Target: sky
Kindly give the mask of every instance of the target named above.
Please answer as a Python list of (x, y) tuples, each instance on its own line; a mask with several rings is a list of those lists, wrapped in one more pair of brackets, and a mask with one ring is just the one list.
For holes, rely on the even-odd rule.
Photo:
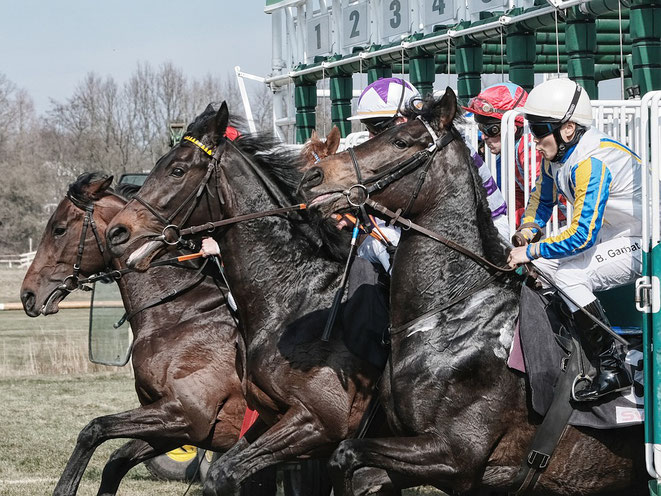
[[(62, 102), (72, 95), (75, 88), (90, 71), (103, 77), (110, 76), (121, 84), (127, 80), (140, 63), (149, 62), (155, 69), (165, 62), (170, 61), (192, 79), (200, 79), (208, 74), (224, 78), (234, 77), (234, 66), (239, 65), (243, 71), (263, 76), (271, 71), (271, 16), (264, 13), (265, 0), (198, 0), (190, 2), (166, 0), (0, 0), (0, 72), (17, 86), (26, 90), (34, 100), (37, 112), (42, 113), (50, 108), (51, 99)], [(614, 88), (601, 93), (601, 98), (619, 98), (618, 81), (605, 84)], [(246, 81), (249, 91), (260, 83)], [(490, 82), (489, 78), (484, 78), (483, 86)]]
[[(104, 77), (111, 76), (119, 83), (126, 81), (135, 70), (138, 63), (149, 62), (155, 69), (168, 60), (192, 79), (200, 79), (208, 74), (234, 77), (234, 66), (239, 65), (243, 71), (263, 76), (271, 71), (271, 17), (263, 12), (264, 0), (198, 0), (186, 2), (165, 0), (0, 0), (0, 72), (18, 87), (27, 90), (34, 101), (38, 114), (50, 108), (50, 99), (65, 101), (89, 71)], [(246, 82), (248, 86), (260, 83)]]

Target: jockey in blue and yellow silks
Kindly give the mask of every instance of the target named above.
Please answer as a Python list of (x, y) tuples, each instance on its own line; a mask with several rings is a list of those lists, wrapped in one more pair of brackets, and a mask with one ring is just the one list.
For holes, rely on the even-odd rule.
[[(509, 261), (512, 266), (531, 261), (567, 296), (566, 302), (573, 313), (573, 319), (586, 351), (599, 359), (599, 373), (590, 386), (576, 393), (576, 400), (589, 401), (630, 386), (631, 380), (614, 345), (614, 339), (589, 317), (586, 312), (608, 324), (605, 314), (594, 293), (633, 282), (642, 273), (641, 217), (642, 208), (640, 159), (634, 152), (591, 126), (592, 116), (591, 102), (581, 87), (569, 79), (553, 79), (545, 82), (532, 90), (524, 108), (538, 150), (544, 157), (540, 174), (527, 206), (517, 241), (525, 239), (528, 243), (512, 250)], [(564, 195), (574, 208), (571, 221), (566, 229), (559, 234), (537, 241), (532, 223), (544, 227), (560, 194)]]

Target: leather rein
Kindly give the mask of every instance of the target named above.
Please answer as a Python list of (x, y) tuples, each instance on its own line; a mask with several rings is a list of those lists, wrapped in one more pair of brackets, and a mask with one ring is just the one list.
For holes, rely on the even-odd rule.
[[(431, 316), (447, 309), (481, 290), (490, 284), (502, 274), (508, 274), (517, 273), (515, 268), (498, 266), (471, 250), (447, 238), (404, 217), (408, 213), (419, 193), (425, 180), (426, 175), (438, 152), (451, 143), (459, 135), (454, 126), (439, 138), (429, 124), (423, 119), (419, 117), (432, 138), (432, 143), (424, 150), (417, 152), (411, 157), (396, 165), (365, 180), (363, 179), (355, 152), (350, 147), (349, 152), (358, 182), (347, 190), (343, 192), (349, 204), (363, 210), (365, 205), (375, 210), (384, 216), (391, 219), (390, 224), (400, 224), (403, 230), (413, 230), (454, 250), (473, 260), (492, 273), (486, 280), (480, 281), (476, 285), (440, 306), (417, 317), (399, 326), (390, 328), (390, 334), (395, 335), (409, 328), (413, 325)], [(422, 169), (419, 176), (418, 181), (404, 211), (400, 209), (394, 212), (370, 198), (370, 194), (381, 190), (401, 178), (418, 169)], [(362, 191), (362, 198), (357, 201), (352, 196), (352, 191), (357, 189)]]

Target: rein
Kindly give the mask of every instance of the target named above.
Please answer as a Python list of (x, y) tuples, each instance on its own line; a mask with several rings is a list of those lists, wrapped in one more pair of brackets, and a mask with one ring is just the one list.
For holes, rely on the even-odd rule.
[(393, 212), (379, 203), (367, 197), (363, 203), (384, 215), (393, 219), (395, 223), (401, 224), (403, 229), (407, 230), (411, 229), (439, 242), (452, 249), (470, 258), (484, 267), (497, 273), (515, 273), (517, 269), (509, 267), (501, 267), (494, 264), (488, 260), (469, 249), (455, 242), (448, 239), (436, 232), (419, 225), (403, 217), (398, 212)]

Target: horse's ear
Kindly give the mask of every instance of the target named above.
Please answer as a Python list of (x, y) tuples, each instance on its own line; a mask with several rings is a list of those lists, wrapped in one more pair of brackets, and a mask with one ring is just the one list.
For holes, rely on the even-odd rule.
[(111, 175), (109, 176), (105, 175), (91, 182), (86, 186), (84, 191), (86, 196), (93, 200), (99, 199), (102, 193), (106, 191), (111, 185), (113, 180), (113, 176)]
[(229, 117), (229, 112), (227, 104), (224, 100), (214, 118), (213, 123), (213, 140), (215, 144), (218, 144), (223, 136), (224, 136), (228, 125)]
[(446, 128), (450, 126), (456, 115), (457, 111), (457, 99), (453, 90), (448, 86), (445, 93), (441, 99), (440, 104), (441, 112), (440, 110), (439, 127), (442, 128)]
[(340, 144), (340, 131), (338, 127), (334, 126), (328, 135), (326, 139), (326, 145), (327, 155), (334, 155), (337, 151)]

